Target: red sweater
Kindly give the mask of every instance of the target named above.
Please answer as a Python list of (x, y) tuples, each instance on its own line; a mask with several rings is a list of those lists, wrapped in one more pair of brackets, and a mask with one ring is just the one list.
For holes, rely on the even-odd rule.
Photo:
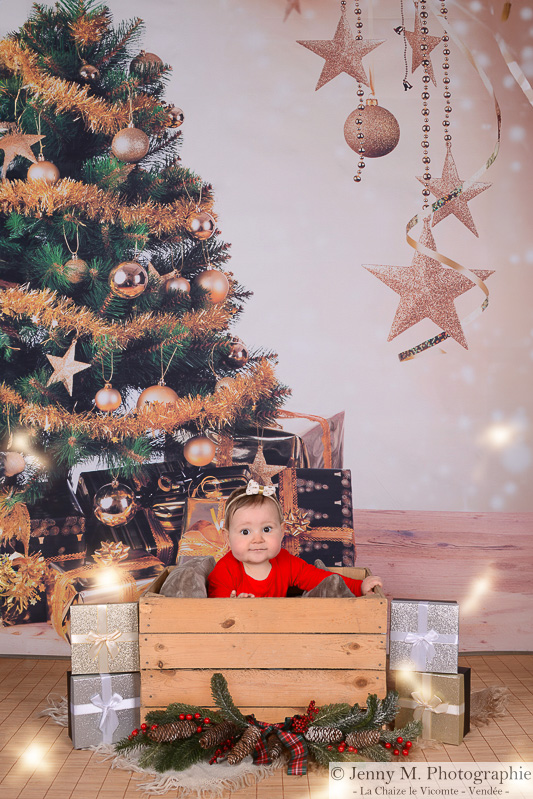
[[(235, 558), (230, 551), (220, 559), (208, 578), (208, 597), (229, 597), (233, 590), (239, 593), (250, 593), (257, 597), (285, 597), (289, 587), (297, 587), (305, 591), (312, 589), (320, 583), (325, 577), (329, 576), (331, 572), (316, 568), (303, 560), (291, 554), (287, 550), (281, 549), (279, 554), (270, 561), (272, 568), (266, 579), (258, 581), (249, 576), (245, 571), (242, 563)], [(343, 577), (345, 583), (355, 596), (361, 596), (361, 581)]]

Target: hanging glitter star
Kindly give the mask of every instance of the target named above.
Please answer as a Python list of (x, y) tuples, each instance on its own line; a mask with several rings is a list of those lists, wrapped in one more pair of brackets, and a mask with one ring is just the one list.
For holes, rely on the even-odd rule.
[[(454, 269), (445, 267), (430, 257), (416, 251), (411, 267), (392, 266), (364, 267), (400, 295), (400, 300), (388, 339), (389, 341), (423, 319), (429, 318), (451, 337), (468, 350), (468, 347), (454, 303), (454, 299), (474, 287), (474, 283), (467, 277)], [(436, 245), (427, 218), (419, 242), (429, 249), (436, 251)], [(492, 274), (494, 270), (470, 270), (483, 281)]]
[[(479, 236), (468, 205), (469, 201), (486, 189), (492, 187), (490, 183), (475, 182), (466, 190), (434, 212), (432, 225), (435, 225), (450, 214), (455, 215), (474, 235)], [(436, 178), (429, 181), (427, 185), (436, 198), (445, 197), (462, 183), (458, 173), (451, 149), (451, 142), (447, 142), (447, 150), (441, 178)], [(421, 183), (425, 184), (423, 177), (416, 177)]]
[[(422, 34), (422, 22), (420, 17), (419, 4), (415, 1), (415, 16), (414, 31), (412, 32), (405, 30), (405, 36), (412, 49), (412, 65), (411, 72), (413, 73), (421, 64), (424, 59), (428, 59), (427, 72), (436, 87), (436, 81), (430, 57), (431, 51), (442, 41), (441, 37), (430, 36)], [(420, 49), (423, 44), (428, 45), (425, 50)]]
[(75, 361), (75, 347), (78, 339), (74, 339), (71, 344), (65, 355), (61, 357), (49, 355), (46, 356), (53, 367), (54, 371), (46, 386), (62, 381), (70, 396), (72, 396), (73, 388), (73, 378), (75, 374), (84, 370), (90, 368), (90, 364)]
[(317, 90), (334, 78), (344, 72), (359, 82), (368, 86), (369, 82), (362, 64), (362, 58), (386, 40), (356, 40), (352, 34), (343, 9), (333, 40), (319, 40), (299, 41), (297, 42), (326, 60), (315, 89)]
[(286, 7), (285, 11), (284, 22), (286, 21), (292, 10), (294, 10), (301, 14), (300, 0), (286, 0)]
[(253, 479), (262, 485), (272, 485), (272, 476), (282, 471), (286, 467), (282, 466), (272, 466), (268, 465), (265, 459), (263, 451), (263, 445), (261, 441), (258, 446), (257, 452), (253, 462), (251, 465), (251, 474)]
[(42, 135), (28, 135), (15, 132), (7, 134), (0, 139), (0, 149), (4, 149), (4, 161), (2, 169), (2, 178), (5, 178), (8, 167), (17, 155), (22, 156), (36, 164), (36, 159), (30, 147), (37, 143), (45, 137)]

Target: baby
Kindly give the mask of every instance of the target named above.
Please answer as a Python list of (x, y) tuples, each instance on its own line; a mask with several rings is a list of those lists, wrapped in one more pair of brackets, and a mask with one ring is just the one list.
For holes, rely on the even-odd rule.
[[(247, 486), (235, 490), (227, 500), (225, 509), (224, 532), (231, 549), (216, 565), (208, 577), (208, 597), (285, 597), (289, 587), (294, 586), (307, 591), (314, 588), (326, 578), (331, 576), (331, 572), (312, 566), (281, 547), (284, 531), (283, 511), (272, 486), (261, 486), (251, 480)], [(355, 596), (367, 595), (377, 585), (382, 585), (381, 578), (372, 576), (361, 581), (342, 577), (346, 585)]]

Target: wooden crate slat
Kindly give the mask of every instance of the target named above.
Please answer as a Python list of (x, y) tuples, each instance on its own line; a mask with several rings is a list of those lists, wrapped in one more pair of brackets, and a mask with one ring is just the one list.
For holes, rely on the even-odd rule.
[(380, 635), (318, 634), (278, 634), (274, 633), (236, 634), (229, 636), (225, 634), (174, 634), (162, 636), (158, 633), (153, 635), (140, 634), (141, 658), (141, 669), (194, 668), (237, 668), (245, 665), (251, 668), (385, 668), (385, 637)]
[(153, 634), (194, 633), (201, 629), (203, 633), (225, 633), (234, 634), (260, 631), (266, 633), (387, 633), (387, 599), (367, 598), (266, 598), (260, 600), (202, 599), (172, 598), (154, 595), (145, 597), (140, 604), (140, 632)]

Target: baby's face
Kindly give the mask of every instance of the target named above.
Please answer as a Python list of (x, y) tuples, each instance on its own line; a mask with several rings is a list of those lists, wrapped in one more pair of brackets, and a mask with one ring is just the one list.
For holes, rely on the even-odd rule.
[(283, 532), (276, 506), (270, 501), (265, 501), (261, 505), (249, 506), (238, 509), (232, 516), (228, 533), (230, 547), (234, 556), (239, 562), (257, 565), (269, 561), (279, 554), (283, 537)]

